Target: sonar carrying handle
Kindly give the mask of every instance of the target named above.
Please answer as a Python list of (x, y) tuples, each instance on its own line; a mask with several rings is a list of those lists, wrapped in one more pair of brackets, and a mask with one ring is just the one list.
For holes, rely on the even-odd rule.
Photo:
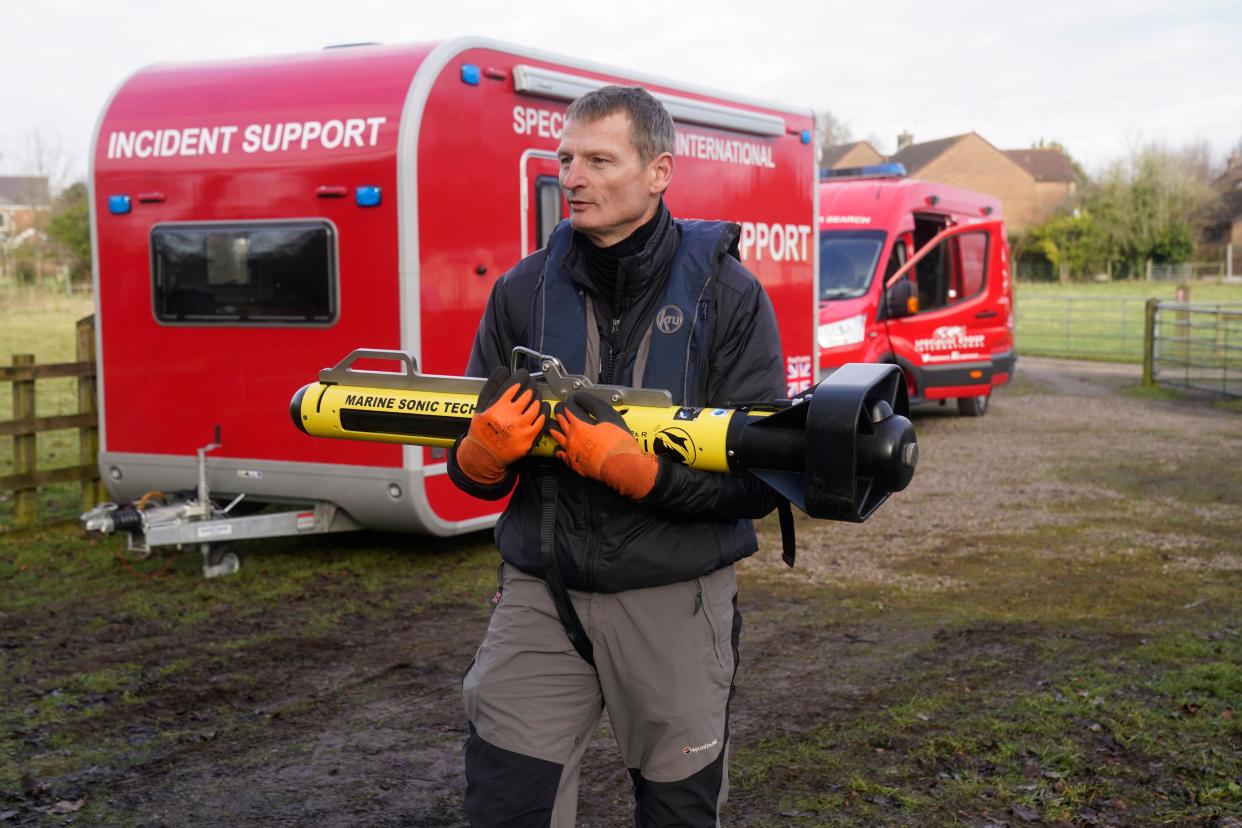
[[(532, 375), (540, 398), (555, 403), (581, 391), (598, 396), (616, 407), (645, 453), (672, 455), (678, 462), (707, 471), (753, 473), (812, 517), (862, 522), (891, 494), (907, 487), (917, 466), (918, 452), (903, 375), (895, 365), (848, 363), (800, 398), (724, 408), (675, 407), (667, 391), (593, 384), (584, 377), (567, 373), (557, 358), (522, 349), (514, 358), (530, 357), (540, 370)], [(448, 447), (467, 431), (484, 379), (420, 374), (414, 357), (402, 351), (357, 350), (335, 367), (321, 371), (320, 381), (298, 389), (289, 409), (295, 426), (312, 436)], [(401, 372), (359, 370), (352, 365), (362, 359), (398, 361)], [(545, 434), (530, 451), (533, 456), (551, 456), (557, 445)]]

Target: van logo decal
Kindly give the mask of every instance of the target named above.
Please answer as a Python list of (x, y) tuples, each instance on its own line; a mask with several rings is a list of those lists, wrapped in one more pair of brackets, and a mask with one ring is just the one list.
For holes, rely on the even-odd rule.
[(958, 325), (939, 326), (933, 330), (930, 337), (918, 339), (914, 341), (915, 350), (919, 352), (951, 352), (956, 356), (957, 352), (964, 351), (973, 351), (983, 348), (985, 343), (985, 336), (981, 334), (970, 334), (966, 326)]
[(684, 321), (684, 312), (677, 306), (669, 304), (660, 309), (655, 320), (655, 324), (659, 331), (665, 334), (672, 334), (676, 332), (681, 328)]

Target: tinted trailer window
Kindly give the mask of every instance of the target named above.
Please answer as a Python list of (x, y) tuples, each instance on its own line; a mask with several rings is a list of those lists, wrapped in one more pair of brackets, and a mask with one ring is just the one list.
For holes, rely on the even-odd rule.
[(318, 221), (209, 224), (173, 224), (156, 226), (151, 233), (154, 310), (158, 321), (175, 324), (331, 324), (336, 318), (337, 286), (335, 237), (331, 224)]

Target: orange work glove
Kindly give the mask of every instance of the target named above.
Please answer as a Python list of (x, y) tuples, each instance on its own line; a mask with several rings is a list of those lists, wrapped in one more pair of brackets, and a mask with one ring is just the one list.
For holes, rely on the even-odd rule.
[(539, 436), (547, 419), (544, 404), (536, 397), (528, 370), (520, 369), (511, 373), (507, 366), (494, 369), (480, 393), (467, 434), (457, 447), (456, 456), (458, 468), (476, 482), (489, 485), (501, 482), (509, 465), (527, 454)]
[(550, 434), (559, 445), (556, 455), (579, 474), (602, 482), (624, 495), (636, 499), (644, 498), (655, 485), (660, 461), (653, 455), (643, 453), (621, 415), (601, 398), (579, 391), (565, 404), (558, 406)]

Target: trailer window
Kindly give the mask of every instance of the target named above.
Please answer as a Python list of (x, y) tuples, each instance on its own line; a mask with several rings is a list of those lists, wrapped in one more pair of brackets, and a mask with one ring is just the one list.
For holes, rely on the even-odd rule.
[(858, 297), (865, 294), (870, 284), (885, 238), (884, 231), (820, 231), (820, 300), (832, 300)]
[(155, 315), (162, 322), (200, 324), (330, 324), (336, 317), (336, 271), (335, 236), (330, 224), (320, 221), (219, 224), (169, 224), (156, 226), (151, 233), (152, 263)]
[(535, 183), (536, 191), (538, 242), (538, 248), (545, 247), (554, 229), (567, 215), (559, 181), (555, 176), (538, 176)]

